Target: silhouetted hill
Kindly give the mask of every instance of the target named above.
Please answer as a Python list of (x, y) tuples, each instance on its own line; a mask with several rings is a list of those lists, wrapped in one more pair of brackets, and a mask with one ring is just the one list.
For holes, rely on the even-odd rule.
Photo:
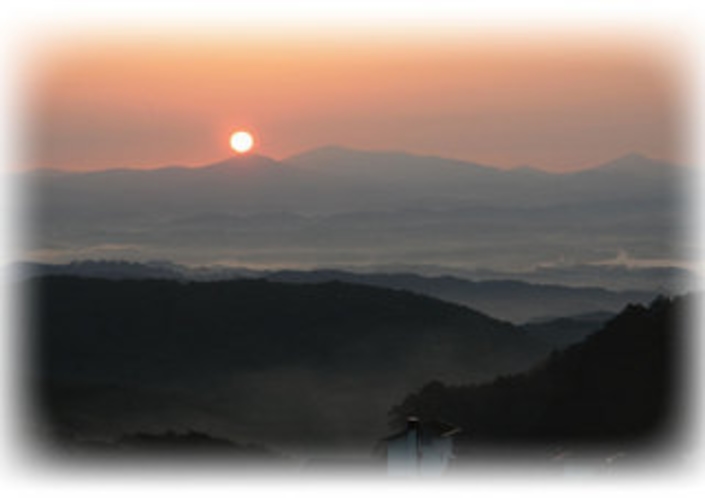
[(532, 284), (513, 280), (471, 281), (450, 276), (428, 277), (412, 274), (360, 274), (338, 271), (322, 270), (309, 272), (293, 271), (281, 271), (264, 274), (267, 280), (289, 282), (323, 282), (333, 280), (371, 285), (388, 288), (408, 290), (451, 302), (462, 304), (504, 320), (520, 323), (544, 317), (560, 317), (599, 311), (618, 311), (629, 303), (647, 303), (655, 297), (655, 292), (629, 291), (610, 291), (598, 288)]
[(630, 306), (583, 342), (560, 352), (554, 352), (546, 362), (527, 373), (502, 377), (488, 384), (448, 386), (440, 382), (431, 382), (392, 410), (398, 424), (410, 413), (425, 418), (440, 418), (463, 428), (462, 444), (485, 442), (498, 443), (536, 442), (555, 444), (574, 442), (597, 444), (608, 443), (632, 443), (656, 441), (673, 429), (672, 422), (677, 410), (679, 389), (684, 388), (679, 372), (686, 367), (679, 355), (686, 308), (686, 299), (669, 300), (661, 297), (649, 306)]
[[(63, 277), (49, 277), (38, 283), (36, 296), (46, 362), (41, 362), (53, 379), (78, 374), (92, 380), (120, 381), (128, 374), (131, 379), (148, 382), (155, 378), (180, 377), (240, 369), (282, 366), (312, 366), (336, 370), (373, 370), (416, 365), (445, 365), (440, 371), (452, 369), (454, 356), (473, 363), (475, 371), (492, 374), (498, 371), (515, 370), (532, 362), (545, 351), (518, 329), (466, 308), (407, 292), (335, 282), (316, 285), (300, 285), (251, 280), (204, 283), (181, 283), (166, 281), (112, 281)], [(451, 357), (433, 351), (445, 343), (453, 345)]]
[(549, 320), (540, 321), (536, 321), (522, 325), (522, 328), (531, 336), (557, 348), (562, 348), (581, 341), (591, 334), (598, 330), (610, 319), (614, 317), (614, 313), (602, 312), (597, 312), (588, 314), (558, 318)]
[(26, 282), (33, 289), (34, 363), (32, 370), (39, 382), (47, 424), (69, 427), (87, 437), (172, 429), (182, 427), (239, 440), (269, 443), (347, 440), (365, 444), (384, 426), (385, 408), (391, 400), (431, 377), (454, 381), (475, 381), (526, 369), (547, 354), (550, 348), (513, 326), (464, 307), (408, 292), (347, 283), (293, 284), (248, 280), (216, 282), (142, 281), (68, 277), (46, 277)]
[(132, 455), (137, 454), (155, 454), (170, 456), (185, 454), (189, 456), (198, 455), (216, 455), (222, 457), (232, 457), (263, 462), (270, 460), (278, 460), (284, 457), (275, 453), (265, 447), (254, 444), (243, 444), (195, 431), (178, 432), (174, 431), (166, 431), (159, 433), (140, 433), (125, 435), (121, 437), (114, 443), (121, 452), (126, 452)]
[(22, 279), (46, 276), (67, 276), (97, 278), (116, 280), (125, 280), (129, 279), (136, 280), (149, 279), (182, 280), (186, 277), (180, 266), (167, 263), (143, 263), (124, 261), (107, 261), (86, 260), (82, 261), (76, 261), (66, 264), (34, 263), (19, 263), (14, 269), (14, 274), (18, 279)]
[(203, 267), (191, 268), (166, 262), (136, 263), (121, 261), (77, 261), (66, 265), (50, 264), (25, 264), (17, 268), (17, 273), (26, 276), (65, 275), (120, 279), (164, 279), (202, 281), (211, 281), (257, 277), (275, 282), (302, 283), (322, 283), (337, 281), (408, 291), (467, 306), (500, 319), (520, 323), (541, 318), (570, 316), (599, 311), (617, 312), (628, 303), (647, 303), (655, 297), (656, 292), (631, 291), (610, 291), (603, 289), (531, 284), (510, 280), (473, 281), (449, 276), (430, 277), (408, 273), (358, 273), (336, 270), (297, 271), (293, 270), (263, 271), (224, 267)]

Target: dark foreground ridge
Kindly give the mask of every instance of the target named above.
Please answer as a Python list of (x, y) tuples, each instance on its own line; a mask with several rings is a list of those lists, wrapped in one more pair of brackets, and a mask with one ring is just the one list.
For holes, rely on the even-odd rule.
[(370, 448), (386, 430), (387, 412), (395, 399), (436, 377), (449, 382), (479, 381), (527, 369), (549, 353), (549, 346), (518, 328), (461, 306), (404, 291), (348, 283), (298, 284), (250, 280), (203, 282), (112, 280), (72, 277), (45, 277), (24, 282), (33, 290), (32, 368), (39, 418), (51, 433), (74, 440), (116, 440), (127, 434), (191, 430), (242, 443), (258, 443), (277, 448), (287, 445), (337, 447), (357, 444)]
[(460, 460), (485, 446), (511, 447), (608, 445), (630, 451), (673, 435), (682, 386), (681, 337), (689, 298), (659, 298), (649, 306), (631, 305), (582, 342), (550, 354), (550, 346), (524, 330), (464, 307), (409, 292), (349, 283), (298, 284), (255, 280), (208, 282), (113, 280), (73, 277), (44, 277), (24, 282), (33, 292), (33, 330), (28, 330), (32, 397), (40, 431), (60, 446), (113, 448), (122, 454), (151, 448), (167, 452), (191, 448), (247, 456), (321, 454), (370, 455), (378, 439), (387, 434), (391, 406), (392, 422), (399, 426), (410, 416), (443, 421), (463, 430), (455, 437)]
[(427, 418), (440, 418), (465, 429), (458, 439), (462, 450), (469, 452), (476, 444), (491, 443), (517, 444), (523, 443), (599, 445), (616, 443), (619, 447), (642, 448), (649, 447), (649, 443), (660, 443), (675, 432), (679, 405), (679, 393), (683, 386), (681, 345), (681, 336), (688, 298), (669, 299), (659, 298), (648, 307), (630, 306), (583, 342), (553, 354), (540, 365), (526, 373), (501, 377), (490, 383), (451, 386), (440, 382), (431, 382), (391, 410), (397, 426), (410, 414)]

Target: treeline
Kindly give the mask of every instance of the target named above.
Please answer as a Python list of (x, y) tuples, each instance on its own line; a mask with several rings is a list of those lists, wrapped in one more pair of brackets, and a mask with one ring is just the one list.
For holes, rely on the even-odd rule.
[(436, 381), (430, 383), (392, 409), (392, 424), (399, 425), (411, 414), (427, 419), (441, 419), (463, 428), (459, 441), (460, 447), (474, 443), (509, 443), (526, 442), (634, 443), (651, 441), (668, 433), (677, 411), (679, 390), (683, 387), (681, 373), (687, 366), (682, 363), (681, 338), (688, 298), (669, 299), (660, 297), (647, 307), (631, 305), (583, 342), (562, 351), (555, 352), (544, 362), (527, 373), (499, 377), (491, 383), (452, 386)]

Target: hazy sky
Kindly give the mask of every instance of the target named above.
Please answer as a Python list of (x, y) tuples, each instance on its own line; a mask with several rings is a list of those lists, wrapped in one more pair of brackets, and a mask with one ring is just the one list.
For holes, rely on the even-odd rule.
[(365, 149), (392, 149), (457, 158), (504, 167), (530, 165), (555, 171), (591, 166), (632, 151), (672, 161), (681, 161), (682, 96), (676, 66), (656, 45), (604, 39), (553, 37), (542, 38), (463, 36), (416, 37), (412, 32), (387, 37), (364, 34), (287, 36), (233, 32), (228, 34), (170, 33), (164, 36), (88, 35), (41, 45), (34, 58), (26, 96), (26, 166), (82, 170), (116, 167), (156, 167), (170, 164), (201, 165), (230, 156), (229, 133), (240, 128), (252, 130), (258, 141), (258, 153), (280, 159), (322, 145), (334, 144)]

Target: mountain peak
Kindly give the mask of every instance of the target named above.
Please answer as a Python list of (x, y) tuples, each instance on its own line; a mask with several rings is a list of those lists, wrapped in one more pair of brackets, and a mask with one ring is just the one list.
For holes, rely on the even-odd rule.
[(247, 167), (245, 168), (254, 167), (264, 167), (279, 164), (275, 160), (266, 156), (255, 154), (247, 154), (249, 155), (233, 156), (214, 163), (203, 166), (203, 168), (214, 169), (226, 169)]
[(411, 156), (412, 154), (403, 151), (381, 150), (373, 150), (357, 149), (335, 144), (331, 144), (304, 151), (287, 158), (286, 161), (294, 163), (312, 160), (329, 160), (365, 156), (377, 156), (390, 155)]
[(494, 174), (502, 171), (497, 168), (462, 160), (390, 149), (380, 150), (367, 150), (357, 149), (336, 145), (328, 145), (297, 154), (286, 159), (282, 162), (290, 163), (298, 166), (334, 168), (341, 170), (346, 170), (354, 166), (357, 171), (366, 167), (376, 173), (389, 168), (402, 171), (406, 174), (415, 169), (419, 171), (442, 168), (447, 172), (450, 170), (484, 172)]
[(637, 152), (630, 152), (594, 167), (579, 170), (571, 173), (580, 176), (600, 174), (621, 174), (633, 176), (647, 176), (667, 174), (678, 167), (674, 164), (653, 158)]
[(630, 152), (600, 166), (596, 169), (616, 169), (633, 172), (643, 171), (645, 169), (659, 169), (672, 166), (668, 163), (657, 160), (637, 152)]
[(645, 155), (641, 153), (635, 151), (631, 151), (617, 158), (616, 161), (625, 161), (648, 160), (652, 160), (652, 159)]

